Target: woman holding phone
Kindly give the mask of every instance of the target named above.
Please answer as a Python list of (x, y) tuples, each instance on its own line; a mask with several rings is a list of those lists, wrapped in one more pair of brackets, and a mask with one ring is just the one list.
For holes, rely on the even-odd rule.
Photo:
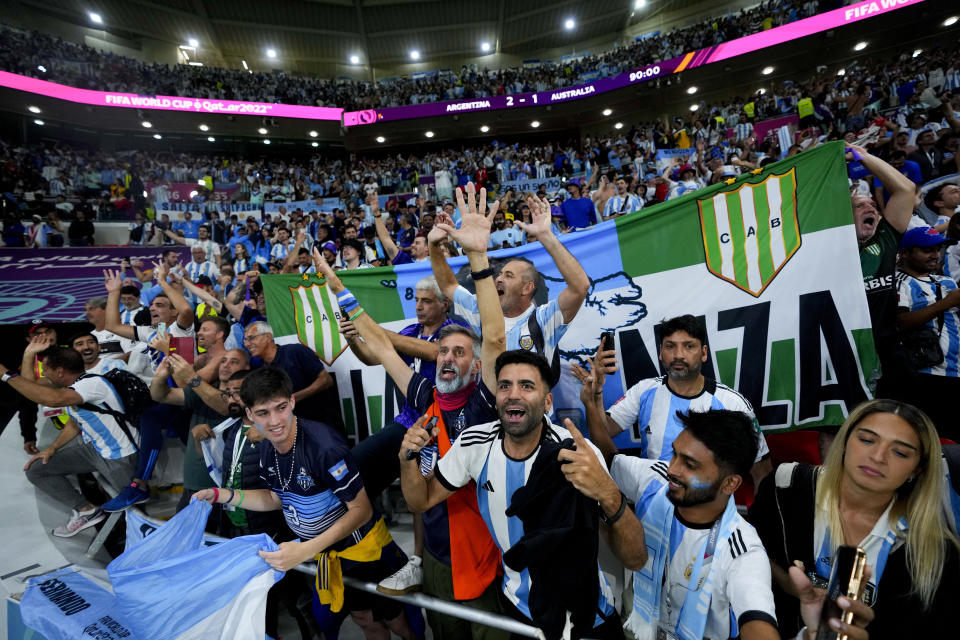
[(911, 405), (888, 399), (875, 399), (859, 405), (842, 425), (822, 467), (795, 463), (783, 464), (763, 482), (747, 517), (757, 530), (771, 560), (779, 631), (786, 638), (795, 636), (800, 626), (798, 594), (786, 572), (799, 561), (816, 588), (826, 588), (838, 545), (864, 548), (872, 574), (861, 598), (875, 611), (875, 618), (868, 628), (872, 639), (913, 637), (917, 631), (928, 637), (951, 637), (955, 625), (952, 607), (960, 594), (960, 544), (947, 527), (942, 502), (944, 479), (941, 469), (941, 447), (935, 427), (926, 415)]

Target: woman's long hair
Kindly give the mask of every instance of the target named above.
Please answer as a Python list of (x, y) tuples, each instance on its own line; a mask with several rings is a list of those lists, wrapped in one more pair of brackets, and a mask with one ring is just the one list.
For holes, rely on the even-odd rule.
[(863, 419), (873, 414), (888, 413), (900, 417), (914, 429), (920, 442), (920, 459), (914, 479), (896, 490), (896, 501), (890, 515), (890, 526), (895, 529), (898, 518), (905, 515), (909, 525), (905, 545), (908, 570), (911, 576), (912, 590), (921, 600), (925, 610), (931, 606), (941, 578), (949, 542), (960, 548), (957, 540), (949, 530), (944, 517), (942, 504), (943, 478), (939, 437), (931, 420), (921, 411), (912, 405), (889, 399), (875, 399), (857, 406), (841, 427), (822, 467), (817, 486), (817, 507), (825, 513), (835, 553), (837, 546), (844, 543), (843, 524), (840, 515), (840, 494), (844, 473), (844, 459), (848, 440), (854, 429)]

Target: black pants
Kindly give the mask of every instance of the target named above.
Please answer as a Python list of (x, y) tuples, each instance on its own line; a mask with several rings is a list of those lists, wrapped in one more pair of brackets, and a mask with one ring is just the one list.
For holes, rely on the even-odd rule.
[[(597, 612), (603, 619), (602, 623), (594, 628), (584, 637), (597, 640), (621, 640), (625, 638), (621, 621), (618, 613), (615, 609), (609, 616), (604, 616), (601, 612)], [(501, 590), (499, 594), (499, 606), (503, 614), (527, 625), (536, 626), (534, 622), (528, 618), (508, 600)], [(511, 640), (520, 640), (526, 636), (511, 634)]]

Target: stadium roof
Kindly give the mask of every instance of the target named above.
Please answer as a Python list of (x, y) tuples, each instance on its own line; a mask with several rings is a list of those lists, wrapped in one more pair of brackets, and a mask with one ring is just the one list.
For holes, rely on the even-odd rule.
[[(187, 46), (192, 38), (198, 42), (197, 55), (204, 64), (239, 68), (243, 59), (255, 70), (277, 68), (308, 73), (350, 63), (351, 56), (358, 56), (361, 66), (386, 67), (411, 62), (410, 50), (418, 50), (422, 62), (480, 57), (482, 42), (490, 43), (490, 51), (518, 55), (611, 36), (607, 49), (625, 28), (634, 12), (634, 0), (561, 0), (553, 3), (540, 0), (311, 0), (168, 0), (94, 0), (80, 4), (73, 0), (20, 0), (21, 4), (83, 26), (100, 28), (120, 36), (142, 36)], [(89, 12), (98, 13), (103, 22), (92, 25)], [(568, 18), (576, 22), (574, 29), (564, 28)], [(275, 59), (268, 56), (267, 49), (276, 51)]]

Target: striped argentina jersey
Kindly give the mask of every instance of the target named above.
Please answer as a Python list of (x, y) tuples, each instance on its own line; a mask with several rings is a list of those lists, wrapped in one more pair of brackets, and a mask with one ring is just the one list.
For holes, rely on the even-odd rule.
[(141, 305), (131, 310), (122, 307), (120, 313), (122, 324), (133, 326), (135, 325), (135, 316), (146, 308)]
[[(152, 341), (158, 336), (158, 332), (156, 328), (151, 326), (134, 326), (135, 331), (136, 341), (142, 342), (148, 345)], [(167, 336), (172, 337), (195, 337), (195, 332), (192, 324), (188, 329), (183, 329), (175, 322), (167, 327)], [(146, 352), (150, 359), (154, 371), (159, 365), (165, 357), (163, 353), (147, 345)]]
[(741, 411), (754, 420), (758, 441), (758, 460), (770, 453), (758, 425), (750, 402), (736, 391), (710, 378), (704, 378), (704, 389), (694, 397), (679, 396), (670, 389), (667, 376), (642, 380), (628, 390), (607, 412), (610, 418), (624, 430), (613, 439), (619, 450), (639, 449), (641, 457), (657, 460), (670, 460), (672, 456), (672, 442), (684, 428), (677, 416), (677, 411), (684, 414), (690, 411), (701, 412), (713, 409), (723, 409)]
[[(118, 459), (131, 455), (137, 451), (135, 444), (128, 438), (115, 418), (108, 414), (94, 411), (76, 406), (67, 408), (68, 415), (78, 423), (84, 441), (91, 444), (104, 459)], [(125, 412), (124, 404), (114, 388), (108, 381), (98, 375), (84, 375), (70, 387), (80, 395), (84, 402), (107, 408), (122, 414)], [(131, 435), (138, 437), (135, 427)]]
[[(716, 547), (710, 571), (713, 585), (703, 638), (739, 638), (739, 629), (749, 621), (760, 619), (776, 625), (776, 615), (771, 584), (770, 562), (756, 530), (738, 514), (734, 514), (731, 535)], [(697, 525), (683, 522), (675, 512), (670, 529), (670, 551), (666, 565), (659, 617), (660, 625), (674, 631), (679, 621), (681, 609), (689, 587), (688, 577), (698, 554), (703, 553), (713, 523)], [(635, 504), (637, 517), (642, 521), (652, 501), (667, 483), (667, 462), (647, 460), (627, 455), (615, 455), (611, 463), (610, 472), (615, 482), (630, 503)], [(626, 626), (632, 630), (638, 628), (637, 595), (641, 589), (634, 588), (634, 607)], [(644, 571), (650, 571), (654, 563), (654, 555), (651, 551)]]
[[(916, 311), (934, 304), (938, 297), (942, 299), (951, 291), (957, 289), (957, 284), (952, 278), (931, 274), (921, 279), (909, 275), (901, 271), (896, 272), (896, 283), (899, 301), (898, 305), (901, 310)], [(960, 316), (956, 307), (944, 311), (941, 331), (937, 318), (932, 319), (925, 325), (940, 335), (940, 344), (944, 357), (943, 362), (938, 365), (917, 371), (921, 373), (951, 377), (960, 377)], [(936, 291), (939, 287), (939, 297)]]
[(184, 267), (184, 270), (191, 281), (194, 282), (202, 275), (207, 276), (214, 284), (218, 281), (220, 273), (218, 268), (213, 262), (207, 261), (200, 263), (192, 261)]
[(604, 217), (629, 213), (642, 209), (643, 203), (636, 195), (628, 193), (623, 196), (616, 195), (607, 200), (603, 212)]
[(325, 424), (298, 418), (295, 448), (280, 455), (272, 445), (261, 447), (260, 475), (269, 488), (278, 495), (285, 520), (292, 531), (303, 540), (312, 539), (324, 532), (347, 512), (346, 503), (354, 500), (364, 485), (350, 453), (349, 445), (343, 436)]
[[(437, 463), (435, 477), (448, 490), (455, 491), (467, 485), (471, 479), (475, 481), (480, 514), (498, 548), (504, 553), (524, 537), (524, 526), (518, 516), (507, 517), (506, 512), (516, 490), (525, 485), (540, 449), (523, 460), (513, 460), (506, 455), (503, 445), (504, 432), (498, 420), (490, 423), (469, 427), (458, 437), (449, 451)], [(528, 569), (518, 573), (500, 560), (504, 575), (502, 589), (504, 596), (526, 616), (531, 617), (528, 602), (531, 578)], [(598, 565), (600, 592), (598, 607), (606, 616), (614, 610), (612, 592)], [(551, 423), (544, 417), (544, 437), (560, 442), (571, 437), (569, 431)], [(593, 444), (589, 444), (605, 469), (602, 455)]]
[[(535, 312), (543, 334), (544, 344), (544, 357), (549, 363), (559, 342), (565, 333), (568, 325), (563, 322), (563, 315), (556, 299), (551, 299), (546, 304), (537, 306), (532, 304), (527, 311), (518, 316), (510, 318), (505, 317), (506, 343), (506, 350), (522, 349), (537, 352), (527, 323), (531, 313)], [(463, 318), (474, 332), (481, 336), (480, 315), (476, 295), (459, 285), (454, 294), (454, 313)]]

